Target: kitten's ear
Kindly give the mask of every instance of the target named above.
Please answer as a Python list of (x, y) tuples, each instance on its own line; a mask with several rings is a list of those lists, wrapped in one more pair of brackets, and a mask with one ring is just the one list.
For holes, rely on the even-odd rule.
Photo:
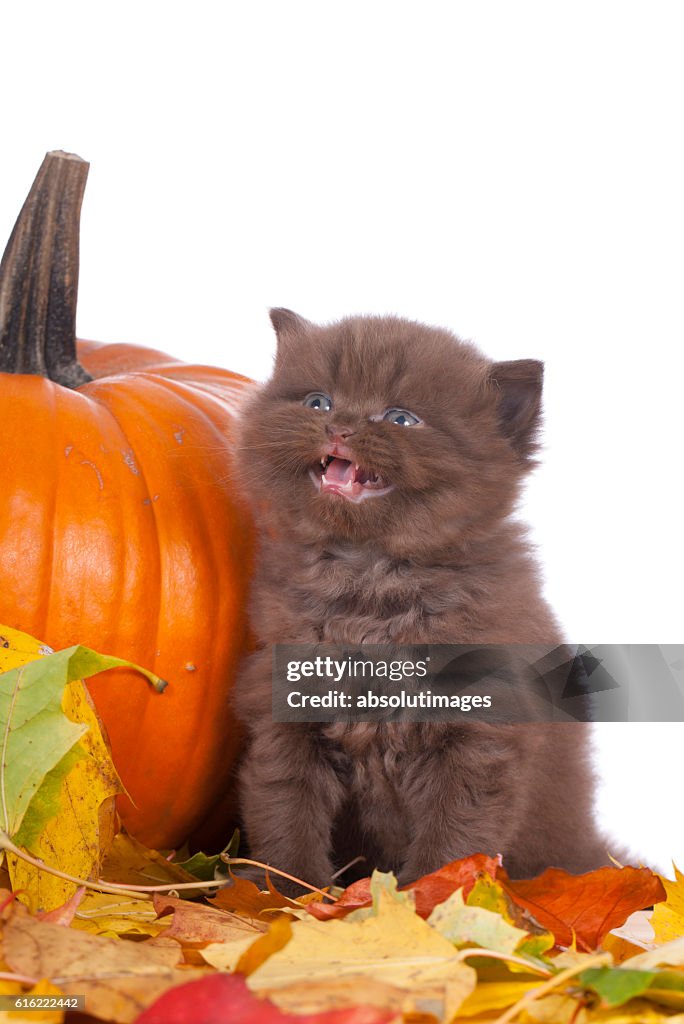
[(269, 315), (273, 326), (277, 336), (280, 340), (281, 335), (296, 333), (302, 333), (310, 326), (308, 321), (292, 311), (286, 308), (270, 308)]
[(503, 432), (510, 440), (517, 452), (526, 459), (532, 456), (536, 450), (536, 435), (539, 424), (544, 364), (536, 359), (497, 362), (493, 364), (490, 379), (498, 393), (498, 410), (500, 424)]
[(268, 312), (277, 337), (277, 361), (280, 362), (288, 350), (290, 341), (305, 334), (310, 326), (309, 322), (292, 311), (285, 308), (273, 308)]

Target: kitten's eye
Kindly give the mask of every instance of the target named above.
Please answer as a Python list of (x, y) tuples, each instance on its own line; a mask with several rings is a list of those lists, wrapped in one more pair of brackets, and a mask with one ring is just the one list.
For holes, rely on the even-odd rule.
[(388, 409), (383, 415), (382, 420), (402, 426), (415, 426), (421, 424), (422, 420), (407, 410), (401, 409)]
[(304, 399), (302, 404), (306, 407), (313, 409), (327, 412), (332, 409), (332, 399), (324, 393), (314, 392), (307, 395)]

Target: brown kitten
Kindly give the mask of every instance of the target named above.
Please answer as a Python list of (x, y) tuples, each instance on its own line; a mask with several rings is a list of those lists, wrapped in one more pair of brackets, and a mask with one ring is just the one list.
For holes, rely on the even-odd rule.
[(510, 518), (536, 448), (543, 365), (533, 360), (494, 363), (447, 331), (392, 317), (355, 317), (327, 327), (314, 326), (286, 309), (270, 312), (279, 342), (274, 374), (243, 411), (238, 469), (262, 530), (251, 621), (261, 649), (244, 665), (234, 703), (250, 737), (240, 776), (242, 812), (252, 856), (318, 885), (328, 884), (334, 871), (359, 853), (365, 855), (364, 875), (374, 867), (396, 871), (403, 883), (470, 853), (502, 854), (510, 874), (529, 877), (552, 865), (582, 872), (607, 860), (592, 822), (586, 727), (580, 723), (502, 726), (481, 723), (367, 725), (277, 724), (271, 716), (271, 645), (278, 643), (561, 643), (561, 630), (541, 595), (537, 573), (521, 527)]

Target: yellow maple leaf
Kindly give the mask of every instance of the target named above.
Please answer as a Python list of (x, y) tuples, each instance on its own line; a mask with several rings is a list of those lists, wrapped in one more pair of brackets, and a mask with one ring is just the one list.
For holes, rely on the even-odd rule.
[(162, 934), (168, 930), (169, 921), (159, 921), (152, 900), (143, 898), (137, 899), (127, 894), (117, 895), (88, 891), (80, 903), (70, 927), (95, 934), (117, 935), (128, 934), (137, 934), (155, 936)]
[(675, 867), (675, 882), (661, 876), (661, 880), (667, 895), (666, 901), (656, 904), (650, 922), (654, 932), (654, 941), (659, 944), (671, 941), (684, 936), (684, 875)]
[[(75, 681), (65, 687), (62, 703), (64, 714), (73, 722), (84, 723), (89, 727), (69, 755), (71, 768), (51, 789), (48, 785), (44, 790), (55, 805), (56, 812), (32, 834), (30, 813), (16, 838), (32, 855), (68, 874), (85, 879), (98, 875), (103, 854), (112, 842), (116, 829), (115, 795), (122, 789), (94, 706), (83, 682)], [(21, 892), (20, 899), (37, 909), (52, 910), (66, 902), (75, 892), (76, 884), (51, 874), (9, 853), (7, 863), (13, 890)], [(0, 630), (0, 670), (7, 671), (52, 653), (50, 648), (24, 633), (2, 626)]]
[(540, 979), (522, 981), (518, 980), (510, 981), (480, 982), (474, 992), (469, 995), (459, 1010), (459, 1018), (477, 1015), (493, 1010), (504, 1009), (516, 1003), (528, 992), (533, 990), (541, 984)]
[(2, 624), (0, 628), (0, 673), (25, 664), (40, 657), (53, 653), (51, 648), (25, 633)]
[(518, 1019), (523, 1024), (586, 1024), (589, 1018), (586, 1010), (578, 1005), (577, 999), (565, 994), (552, 993), (525, 1008)]
[(440, 1019), (450, 1020), (464, 1000), (475, 989), (476, 973), (459, 958), (451, 943), (432, 928), (409, 907), (394, 899), (390, 893), (380, 891), (376, 914), (360, 920), (339, 919), (323, 922), (313, 919), (293, 922), (291, 939), (284, 948), (274, 953), (249, 976), (248, 985), (255, 991), (266, 994), (278, 1005), (278, 989), (306, 979), (312, 982), (345, 979), (351, 987), (359, 984), (361, 979), (369, 979), (405, 990), (407, 999), (402, 1011), (432, 1013)]
[(169, 889), (173, 888), (173, 883), (197, 882), (197, 878), (184, 869), (181, 865), (169, 860), (162, 854), (146, 847), (133, 837), (120, 832), (114, 839), (106, 854), (102, 868), (102, 879), (131, 886), (148, 885), (164, 885), (170, 882)]

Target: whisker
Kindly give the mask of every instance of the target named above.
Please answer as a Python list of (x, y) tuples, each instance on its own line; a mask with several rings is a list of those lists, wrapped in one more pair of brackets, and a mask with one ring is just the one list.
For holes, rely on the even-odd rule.
[(280, 441), (276, 442), (272, 442), (253, 445), (236, 446), (234, 450), (241, 451), (246, 451), (255, 450), (259, 448), (276, 447), (283, 447), (286, 442)]

